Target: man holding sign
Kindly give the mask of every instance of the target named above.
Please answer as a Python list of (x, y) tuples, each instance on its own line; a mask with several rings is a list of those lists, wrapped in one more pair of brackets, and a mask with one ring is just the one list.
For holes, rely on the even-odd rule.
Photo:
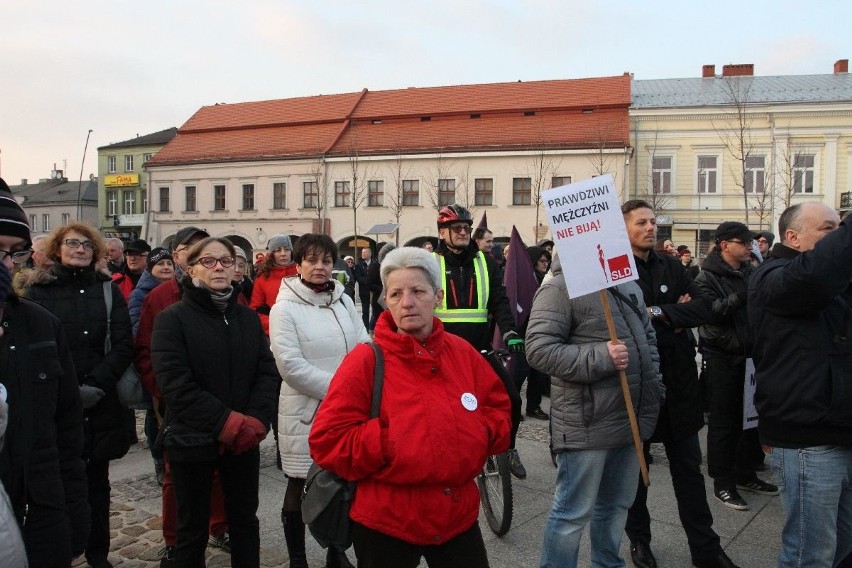
[[(553, 278), (541, 286), (535, 297), (525, 338), (529, 364), (551, 376), (552, 447), (557, 453), (558, 474), (553, 506), (545, 528), (540, 567), (577, 567), (578, 548), (584, 527), (591, 521), (591, 564), (603, 566), (623, 565), (619, 550), (628, 509), (634, 499), (640, 466), (635, 446), (638, 439), (647, 439), (653, 432), (664, 395), (655, 336), (639, 287), (635, 282), (635, 267), (611, 177), (605, 176), (543, 193), (558, 253), (552, 264)], [(572, 267), (569, 273), (562, 272), (562, 263)]]

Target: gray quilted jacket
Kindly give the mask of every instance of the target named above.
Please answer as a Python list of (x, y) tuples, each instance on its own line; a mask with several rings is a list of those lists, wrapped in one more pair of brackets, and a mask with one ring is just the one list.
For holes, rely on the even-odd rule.
[[(607, 346), (609, 335), (599, 294), (594, 293), (569, 300), (563, 273), (558, 258), (553, 258), (553, 278), (543, 284), (535, 295), (526, 335), (526, 355), (530, 366), (551, 376), (551, 424), (554, 451), (620, 447), (633, 442), (618, 373), (609, 356)], [(665, 392), (660, 372), (655, 333), (646, 311), (641, 290), (635, 282), (627, 282), (607, 292), (618, 338), (628, 346), (627, 378), (642, 440), (647, 440), (653, 433)]]

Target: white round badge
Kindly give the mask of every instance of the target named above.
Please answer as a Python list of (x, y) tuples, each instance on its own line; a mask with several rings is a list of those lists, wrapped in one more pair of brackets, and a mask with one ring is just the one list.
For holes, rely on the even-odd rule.
[(469, 411), (473, 411), (477, 409), (478, 403), (477, 398), (471, 393), (464, 393), (461, 397), (461, 402), (464, 408)]
[(660, 291), (665, 294), (668, 290), (668, 286), (664, 284), (663, 283), (660, 287)]

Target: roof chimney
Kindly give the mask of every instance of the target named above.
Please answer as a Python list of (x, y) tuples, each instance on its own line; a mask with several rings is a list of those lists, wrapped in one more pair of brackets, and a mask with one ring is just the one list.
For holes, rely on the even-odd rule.
[(730, 64), (723, 66), (723, 77), (742, 76), (754, 76), (754, 64)]
[(23, 178), (20, 185), (24, 186), (28, 184), (28, 180), (25, 178)]
[(702, 66), (702, 78), (711, 78), (715, 77), (715, 65), (711, 64)]
[(848, 73), (848, 59), (842, 59), (836, 61), (834, 65), (834, 74), (843, 74)]

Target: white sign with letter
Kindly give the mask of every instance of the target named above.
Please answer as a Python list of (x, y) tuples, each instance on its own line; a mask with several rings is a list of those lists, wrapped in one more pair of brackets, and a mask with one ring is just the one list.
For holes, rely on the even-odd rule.
[(755, 367), (753, 359), (747, 358), (745, 362), (745, 374), (743, 398), (743, 430), (755, 428), (758, 426), (758, 415), (754, 403), (754, 397), (756, 389), (755, 372)]
[(616, 284), (637, 279), (638, 275), (612, 175), (604, 175), (580, 182), (542, 191), (542, 197), (570, 297), (577, 297), (608, 288)]

